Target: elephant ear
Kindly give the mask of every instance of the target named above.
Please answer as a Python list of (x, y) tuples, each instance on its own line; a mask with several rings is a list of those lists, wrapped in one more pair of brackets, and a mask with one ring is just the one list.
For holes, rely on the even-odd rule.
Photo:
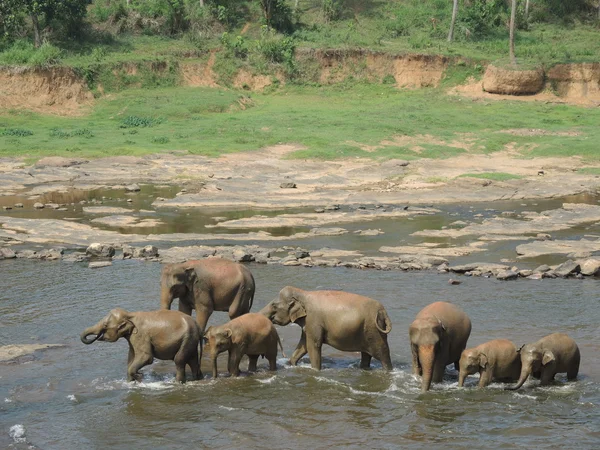
[(306, 317), (306, 311), (302, 304), (296, 300), (293, 300), (290, 305), (289, 314), (291, 322), (295, 322), (301, 318)]
[(542, 361), (542, 365), (546, 365), (551, 362), (555, 361), (555, 357), (553, 353), (550, 351), (545, 351), (543, 355)]
[(481, 368), (485, 369), (488, 363), (488, 359), (486, 355), (482, 353), (479, 358), (479, 364)]
[(118, 326), (118, 330), (123, 336), (127, 335), (136, 334), (138, 331), (133, 322), (132, 322), (130, 317), (124, 317), (121, 321)]

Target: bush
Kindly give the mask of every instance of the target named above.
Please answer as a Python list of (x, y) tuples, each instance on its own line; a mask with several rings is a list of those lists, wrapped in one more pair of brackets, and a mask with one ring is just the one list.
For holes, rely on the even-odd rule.
[(248, 55), (249, 51), (249, 46), (247, 40), (243, 36), (239, 35), (234, 39), (231, 38), (229, 33), (226, 32), (221, 35), (221, 42), (224, 47), (228, 53), (237, 58), (246, 59)]
[(59, 63), (62, 51), (58, 48), (48, 43), (42, 44), (37, 50), (32, 43), (27, 41), (19, 40), (14, 43), (10, 48), (0, 54), (0, 64), (7, 65), (29, 65), (39, 67), (45, 67)]
[(0, 136), (4, 136), (23, 137), (30, 136), (34, 134), (31, 130), (19, 128), (7, 128), (1, 131), (0, 132)]
[(161, 119), (153, 118), (130, 115), (124, 118), (120, 124), (120, 128), (152, 127), (159, 124), (164, 120)]
[(506, 21), (508, 17), (507, 3), (503, 0), (473, 0), (469, 6), (464, 6), (458, 20), (459, 24), (466, 30), (465, 35), (475, 38), (482, 38), (488, 36), (495, 29), (502, 26)]

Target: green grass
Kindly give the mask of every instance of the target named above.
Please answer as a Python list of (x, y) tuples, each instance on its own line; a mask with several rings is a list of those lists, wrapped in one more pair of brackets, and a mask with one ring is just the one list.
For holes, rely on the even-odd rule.
[(581, 174), (592, 175), (600, 175), (600, 167), (588, 167), (577, 170), (579, 171), (577, 172)]
[(465, 177), (487, 179), (497, 181), (505, 181), (515, 179), (521, 179), (523, 176), (502, 172), (489, 172), (485, 173), (467, 173), (460, 176), (461, 177)]
[[(596, 143), (600, 141), (600, 110), (532, 102), (483, 102), (445, 95), (443, 89), (397, 90), (394, 86), (356, 83), (352, 85), (321, 87), (288, 86), (270, 94), (255, 94), (221, 89), (174, 87), (155, 89), (132, 89), (100, 98), (91, 112), (83, 117), (61, 117), (16, 110), (4, 111), (0, 116), (0, 156), (41, 157), (51, 155), (94, 157), (123, 154), (138, 155), (178, 149), (209, 156), (233, 152), (253, 150), (279, 143), (297, 143), (307, 148), (293, 153), (288, 157), (330, 159), (357, 157), (384, 159), (446, 158), (468, 151), (454, 146), (456, 141), (469, 144), (469, 152), (490, 153), (502, 150), (509, 144), (520, 152), (523, 157), (580, 155), (590, 162), (600, 161)], [(542, 129), (556, 132), (573, 130), (575, 123), (578, 134), (573, 136), (515, 136), (497, 131), (516, 128)], [(394, 143), (394, 136), (426, 136), (410, 145)], [(375, 147), (374, 151), (363, 151), (364, 145)]]

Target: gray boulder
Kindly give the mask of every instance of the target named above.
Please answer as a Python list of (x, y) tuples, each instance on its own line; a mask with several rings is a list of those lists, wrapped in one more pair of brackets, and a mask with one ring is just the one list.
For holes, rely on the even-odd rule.
[(593, 276), (597, 274), (600, 270), (600, 259), (590, 258), (581, 263), (580, 270), (580, 274), (588, 276)]
[(512, 280), (516, 279), (519, 275), (518, 273), (511, 270), (501, 270), (495, 277), (499, 280), (504, 280), (502, 281), (508, 280)]
[(17, 255), (16, 255), (15, 251), (9, 248), (7, 248), (3, 247), (5, 248), (0, 248), (0, 260), (5, 259), (11, 259), (16, 258)]
[(280, 188), (285, 189), (293, 189), (297, 188), (297, 187), (296, 183), (290, 182), (284, 182), (280, 184)]
[(93, 257), (100, 258), (112, 258), (115, 254), (115, 248), (112, 244), (95, 243), (91, 243), (86, 250), (86, 255)]
[(125, 186), (125, 191), (128, 192), (138, 192), (142, 189), (135, 183), (130, 185)]
[(561, 264), (552, 271), (559, 277), (567, 277), (580, 271), (580, 264), (572, 260), (568, 260)]
[(88, 268), (93, 269), (95, 269), (109, 266), (113, 265), (111, 261), (93, 261), (95, 262), (91, 262), (88, 264)]

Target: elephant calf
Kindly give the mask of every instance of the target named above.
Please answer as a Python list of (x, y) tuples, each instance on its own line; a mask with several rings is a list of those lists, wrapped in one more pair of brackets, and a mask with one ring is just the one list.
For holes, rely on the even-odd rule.
[(504, 339), (497, 339), (485, 343), (473, 348), (466, 349), (462, 352), (459, 364), (460, 368), (458, 386), (463, 387), (466, 376), (478, 373), (480, 374), (479, 387), (485, 387), (495, 380), (510, 381), (516, 381), (519, 377), (521, 369), (521, 361), (520, 356), (515, 346), (511, 341)]
[(540, 385), (547, 385), (552, 381), (557, 373), (567, 373), (567, 379), (572, 380), (576, 379), (579, 370), (580, 360), (580, 351), (575, 341), (567, 335), (562, 333), (555, 333), (544, 337), (536, 342), (524, 345), (519, 351), (522, 367), (520, 376), (516, 385), (506, 389), (515, 390), (520, 388), (531, 374), (535, 377), (540, 379)]
[(217, 378), (217, 358), (220, 353), (229, 351), (228, 366), (229, 373), (234, 376), (239, 376), (239, 365), (243, 355), (248, 355), (249, 359), (248, 371), (252, 372), (256, 371), (258, 358), (262, 355), (269, 361), (269, 367), (271, 371), (276, 370), (277, 347), (279, 343), (283, 354), (283, 349), (277, 331), (271, 322), (261, 314), (255, 313), (248, 313), (219, 326), (212, 326), (208, 328), (204, 336), (210, 347), (213, 372), (213, 378)]
[(462, 352), (465, 348), (471, 331), (471, 322), (468, 316), (455, 305), (445, 302), (435, 302), (422, 309), (411, 324), (409, 328), (409, 333), (412, 355), (413, 374), (422, 376), (422, 392), (429, 391), (432, 382), (442, 382), (445, 368), (449, 364), (454, 363), (456, 369), (459, 369), (459, 361)]
[[(199, 328), (193, 319), (189, 316), (177, 311), (164, 310), (145, 312), (129, 312), (120, 308), (112, 309), (109, 314), (95, 325), (84, 330), (80, 337), (83, 344), (91, 344), (97, 340), (111, 342), (115, 342), (123, 336), (129, 343), (127, 381), (141, 380), (141, 376), (138, 372), (141, 368), (152, 363), (154, 358), (162, 360), (174, 360), (177, 369), (176, 380), (181, 383), (185, 383), (185, 365), (189, 365), (194, 380), (203, 378), (200, 369), (198, 348), (200, 336)], [(91, 335), (96, 335), (91, 340), (87, 337)]]
[(302, 327), (301, 338), (290, 360), (292, 366), (308, 352), (312, 368), (321, 370), (321, 352), (323, 343), (342, 351), (361, 352), (360, 368), (369, 368), (372, 356), (380, 361), (385, 369), (391, 370), (392, 366), (387, 338), (392, 326), (390, 319), (384, 307), (379, 301), (356, 294), (340, 291), (306, 291), (288, 286), (281, 290), (278, 298), (266, 305), (260, 312), (276, 324), (283, 326), (293, 322)]

